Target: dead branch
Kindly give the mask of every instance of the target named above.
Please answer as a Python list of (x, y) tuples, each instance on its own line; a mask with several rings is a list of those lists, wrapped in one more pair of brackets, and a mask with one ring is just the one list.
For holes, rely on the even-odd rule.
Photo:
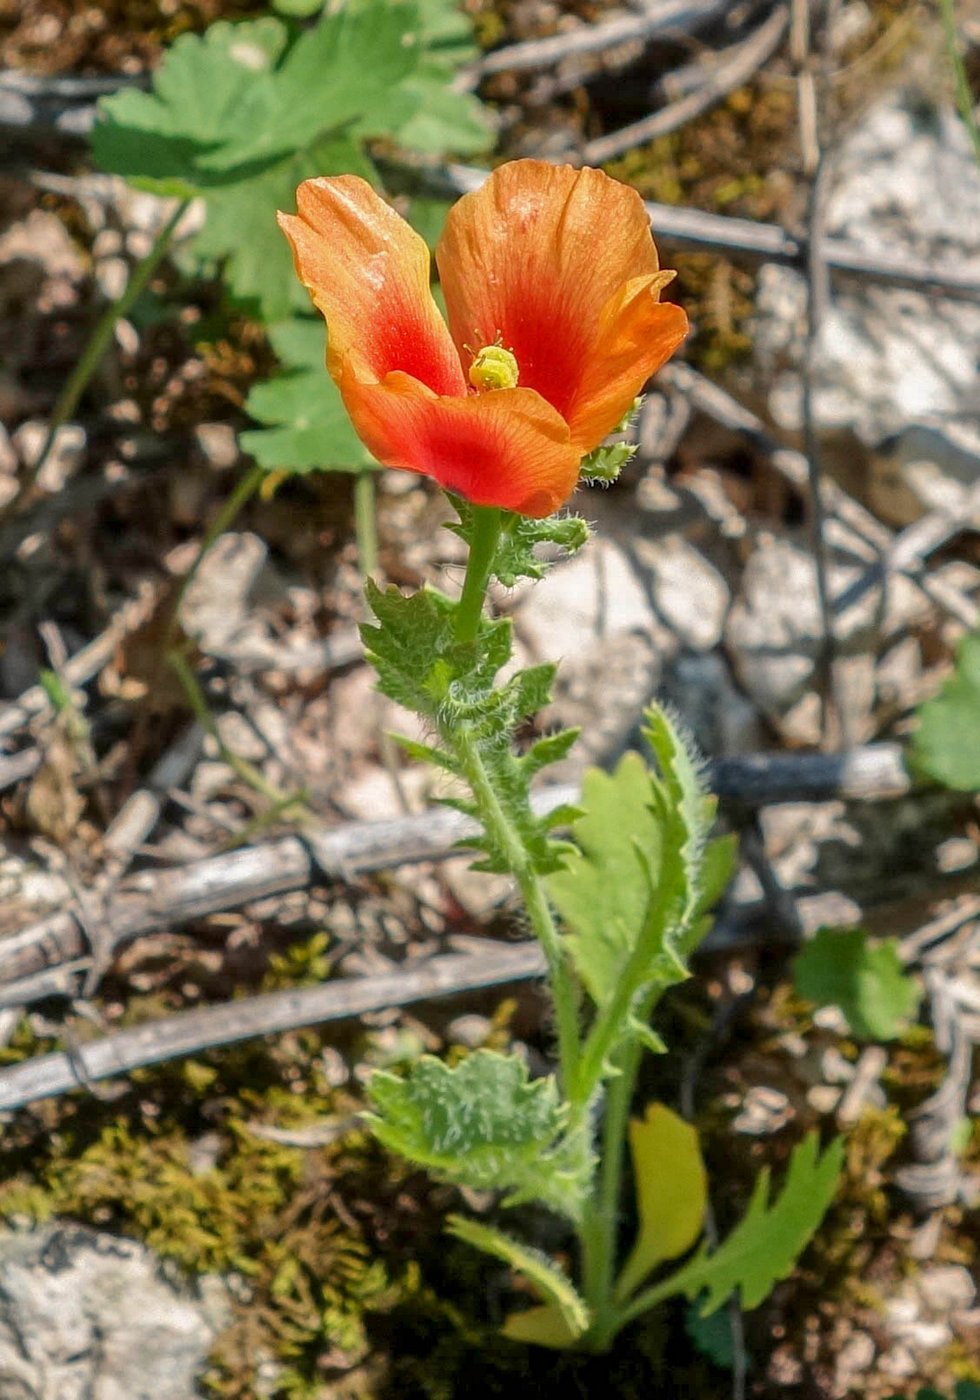
[(777, 49), (786, 31), (788, 20), (788, 9), (780, 5), (749, 38), (725, 50), (703, 66), (703, 81), (697, 88), (675, 102), (643, 119), (587, 143), (582, 152), (585, 163), (599, 165), (630, 149), (673, 131), (707, 110), (736, 88), (746, 83)]
[(650, 39), (655, 35), (670, 32), (688, 32), (701, 27), (724, 14), (727, 8), (726, 0), (655, 0), (640, 13), (629, 13), (551, 36), (526, 40), (490, 52), (460, 73), (453, 85), (459, 90), (473, 90), (483, 78), (497, 73), (525, 71), (546, 67), (570, 57), (601, 52), (624, 43)]
[(0, 1073), (0, 1109), (8, 1111), (31, 1101), (54, 1096), (144, 1066), (263, 1035), (359, 1016), (366, 1013), (543, 975), (546, 961), (538, 944), (494, 945), (488, 939), (486, 950), (476, 954), (447, 954), (383, 975), (340, 980), (309, 988), (286, 990), (174, 1015), (80, 1045), (70, 1054), (62, 1052), (36, 1057)]
[[(794, 488), (807, 498), (811, 486), (807, 461), (803, 453), (782, 446), (774, 439), (762, 421), (724, 390), (688, 365), (675, 362), (659, 371), (660, 381), (684, 393), (694, 408), (734, 431), (741, 433)], [(820, 484), (824, 512), (834, 516), (867, 542), (883, 557), (893, 545), (895, 536), (880, 521), (832, 480), (825, 478)], [(912, 558), (902, 570), (934, 604), (971, 631), (980, 626), (980, 608), (960, 590), (930, 574), (922, 562)], [(852, 600), (850, 589), (832, 604), (836, 613)], [(883, 567), (879, 559), (874, 567)]]
[[(475, 829), (473, 823), (451, 809), (441, 808), (381, 822), (353, 822), (333, 830), (318, 829), (211, 857), (179, 869), (142, 872), (100, 901), (88, 898), (83, 912), (66, 889), (66, 906), (0, 941), (0, 1006), (17, 1004), (66, 990), (63, 965), (92, 955), (95, 945), (118, 948), (140, 936), (272, 896), (306, 888), (319, 878), (349, 880), (356, 875), (421, 861), (445, 859)], [(708, 782), (723, 799), (750, 806), (777, 801), (823, 800), (833, 796), (864, 800), (884, 800), (908, 793), (910, 786), (898, 746), (882, 743), (844, 754), (764, 754), (721, 760), (709, 771)], [(578, 799), (577, 787), (562, 784), (540, 790), (533, 799), (536, 810), (541, 813)]]

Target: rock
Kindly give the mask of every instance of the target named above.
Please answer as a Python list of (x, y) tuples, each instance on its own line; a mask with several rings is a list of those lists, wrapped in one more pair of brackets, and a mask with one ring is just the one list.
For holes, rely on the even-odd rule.
[(968, 1269), (961, 1265), (935, 1265), (922, 1270), (917, 1278), (918, 1289), (926, 1305), (930, 1310), (944, 1315), (955, 1310), (968, 1309), (972, 1306), (977, 1295), (977, 1287)]
[[(740, 592), (728, 614), (724, 642), (740, 685), (786, 738), (797, 743), (815, 743), (820, 737), (820, 702), (814, 688), (814, 675), (823, 633), (814, 559), (808, 551), (785, 539), (761, 536), (745, 568)], [(837, 680), (846, 711), (848, 737), (855, 743), (868, 738), (873, 731), (872, 712), (876, 697), (877, 681), (874, 654), (883, 640), (908, 623), (918, 607), (914, 589), (903, 579), (890, 580), (884, 618), (879, 619), (880, 591), (870, 587), (835, 616)], [(861, 567), (832, 562), (828, 579), (831, 598), (841, 598), (862, 575)]]
[(198, 446), (210, 467), (214, 470), (227, 470), (234, 466), (240, 457), (235, 430), (230, 424), (219, 422), (200, 423), (193, 432)]
[(980, 520), (980, 500), (970, 501), (970, 494), (980, 480), (980, 436), (975, 427), (954, 423), (948, 425), (913, 424), (883, 445), (871, 456), (868, 493), (869, 506), (883, 519), (896, 526), (905, 526), (915, 521), (927, 510), (940, 510), (973, 529)]
[(548, 769), (550, 781), (572, 780), (586, 763), (607, 763), (615, 759), (629, 741), (659, 684), (663, 661), (677, 649), (676, 639), (657, 620), (644, 588), (624, 551), (614, 541), (595, 540), (574, 558), (555, 567), (545, 579), (522, 594), (514, 610), (515, 629), (520, 647), (531, 661), (559, 661), (554, 703), (542, 713), (542, 725), (550, 728), (559, 725), (581, 726), (584, 734), (569, 759)]
[(249, 605), (264, 574), (272, 575), (267, 563), (268, 548), (258, 536), (244, 532), (224, 534), (212, 545), (182, 600), (180, 611), (180, 621), (186, 633), (198, 641), (203, 651), (213, 655), (231, 656), (236, 645), (245, 646), (250, 630)]
[[(817, 348), (814, 416), (825, 436), (844, 432), (870, 447), (916, 421), (934, 425), (947, 418), (968, 420), (978, 407), (976, 346), (980, 339), (980, 306), (944, 298), (932, 290), (905, 290), (868, 280), (837, 284), (826, 312)], [(872, 104), (854, 130), (839, 143), (832, 168), (826, 210), (827, 232), (853, 241), (884, 263), (899, 257), (941, 262), (980, 277), (980, 175), (964, 127), (951, 105), (938, 106), (920, 92), (890, 92)], [(798, 370), (805, 337), (806, 282), (795, 270), (768, 265), (760, 270), (753, 344), (760, 385), (769, 396), (769, 410), (782, 429), (799, 430), (802, 398)]]
[(56, 1222), (26, 1233), (9, 1232), (0, 1236), (0, 1394), (4, 1400), (196, 1400), (195, 1378), (214, 1340), (215, 1326), (200, 1305), (181, 1295), (160, 1277), (155, 1257), (136, 1242)]
[[(83, 462), (87, 446), (87, 434), (81, 424), (67, 423), (57, 429), (51, 449), (37, 479), (38, 484), (42, 490), (51, 493), (59, 491), (65, 483), (79, 468)], [(11, 441), (22, 463), (30, 469), (34, 468), (39, 459), (49, 432), (49, 425), (41, 420), (26, 420), (13, 434)]]
[(657, 539), (637, 539), (633, 554), (649, 576), (652, 600), (659, 615), (684, 646), (695, 652), (708, 652), (720, 642), (730, 599), (728, 586), (718, 570), (696, 549), (677, 533)]

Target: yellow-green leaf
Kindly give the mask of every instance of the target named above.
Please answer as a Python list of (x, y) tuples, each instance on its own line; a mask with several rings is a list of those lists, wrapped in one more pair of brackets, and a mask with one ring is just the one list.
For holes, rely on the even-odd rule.
[(559, 1308), (553, 1305), (541, 1305), (508, 1316), (501, 1330), (503, 1335), (514, 1341), (538, 1345), (558, 1350), (566, 1350), (574, 1345), (580, 1334), (571, 1328)]
[(623, 1302), (659, 1263), (680, 1255), (695, 1242), (702, 1230), (707, 1200), (707, 1180), (696, 1129), (662, 1104), (648, 1104), (644, 1118), (630, 1121), (629, 1138), (633, 1162), (639, 1224), (636, 1242), (617, 1284), (616, 1297)]

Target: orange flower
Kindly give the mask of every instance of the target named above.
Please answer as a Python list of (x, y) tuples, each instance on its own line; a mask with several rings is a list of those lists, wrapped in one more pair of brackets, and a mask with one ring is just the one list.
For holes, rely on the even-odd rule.
[(688, 331), (682, 309), (658, 299), (673, 273), (662, 272), (639, 193), (597, 171), (523, 160), (500, 166), (477, 192), (462, 197), (451, 210), (436, 255), (450, 323), (447, 329), (430, 292), (429, 253), (423, 241), (360, 177), (342, 176), (306, 180), (297, 191), (298, 216), (277, 216), (293, 248), (297, 272), (328, 324), (327, 365), (362, 441), (382, 464), (423, 473), (471, 502), (542, 517), (558, 508), (574, 490), (582, 457), (616, 426), (647, 379), (668, 359)]

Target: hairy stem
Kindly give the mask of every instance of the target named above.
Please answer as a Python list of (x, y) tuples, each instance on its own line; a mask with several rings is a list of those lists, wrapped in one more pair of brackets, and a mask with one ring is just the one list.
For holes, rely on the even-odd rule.
[(578, 1074), (578, 1009), (574, 987), (544, 887), (519, 834), (500, 801), (476, 744), (464, 725), (443, 735), (444, 740), (454, 749), (464, 776), (471, 790), (487, 832), (503, 853), (520, 890), (534, 934), (540, 941), (548, 962), (551, 990), (555, 1008), (561, 1078), (566, 1093)]
[(176, 227), (189, 205), (190, 200), (182, 200), (157, 236), (149, 251), (135, 269), (120, 297), (106, 308), (99, 320), (81, 356), (67, 380), (53, 409), (49, 428), (38, 458), (31, 471), (31, 481), (36, 482), (50, 454), (59, 428), (68, 421), (104, 356), (119, 320), (127, 314), (145, 289), (157, 267), (167, 252)]
[(488, 584), (502, 525), (502, 514), (498, 507), (474, 507), (473, 531), (464, 585), (455, 616), (454, 625), (457, 638), (462, 642), (472, 642), (476, 639)]
[(359, 567), (362, 579), (374, 573), (378, 564), (378, 544), (376, 504), (375, 473), (373, 469), (365, 469), (356, 474), (354, 482), (354, 515)]

